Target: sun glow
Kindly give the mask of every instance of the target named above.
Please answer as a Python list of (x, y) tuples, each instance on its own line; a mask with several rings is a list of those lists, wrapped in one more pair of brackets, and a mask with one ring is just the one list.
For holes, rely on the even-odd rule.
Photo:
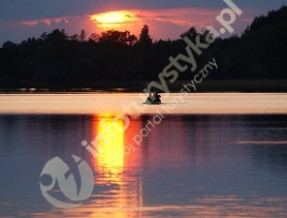
[(118, 29), (124, 26), (126, 26), (138, 20), (139, 20), (134, 13), (127, 11), (110, 11), (112, 12), (107, 12), (103, 13), (95, 14), (90, 17), (90, 19), (96, 23), (99, 27), (105, 29), (103, 30), (114, 29)]

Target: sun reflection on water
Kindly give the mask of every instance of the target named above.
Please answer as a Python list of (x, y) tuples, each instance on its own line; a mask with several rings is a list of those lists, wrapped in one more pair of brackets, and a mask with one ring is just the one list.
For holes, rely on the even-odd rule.
[(95, 126), (93, 130), (96, 134), (101, 136), (98, 141), (100, 149), (101, 149), (97, 158), (96, 159), (97, 169), (97, 173), (103, 174), (106, 181), (115, 181), (120, 182), (120, 176), (123, 171), (124, 167), (124, 124), (122, 120), (114, 120), (112, 114), (99, 114), (99, 119)]
[(137, 177), (130, 175), (133, 170), (141, 165), (141, 158), (139, 158), (141, 151), (139, 147), (130, 154), (125, 153), (126, 151), (126, 143), (130, 142), (133, 136), (134, 132), (138, 131), (140, 122), (131, 122), (130, 126), (126, 131), (124, 121), (120, 119), (115, 119), (117, 114), (104, 113), (95, 115), (93, 119), (92, 134), (94, 138), (100, 136), (97, 141), (99, 149), (98, 156), (96, 157), (91, 156), (94, 170), (96, 174), (95, 179), (95, 189), (102, 189), (105, 191), (96, 191), (97, 193), (93, 195), (92, 205), (97, 205), (97, 210), (94, 214), (98, 214), (101, 210), (105, 214), (108, 207), (113, 209), (110, 213), (111, 217), (127, 217), (127, 211), (123, 208), (132, 207), (141, 207), (143, 204), (142, 187), (143, 185), (141, 180)]

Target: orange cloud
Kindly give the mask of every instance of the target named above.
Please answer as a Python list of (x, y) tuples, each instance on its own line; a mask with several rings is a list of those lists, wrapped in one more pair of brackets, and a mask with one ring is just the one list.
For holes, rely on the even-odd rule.
[(90, 19), (97, 24), (97, 26), (104, 29), (104, 30), (113, 29), (118, 29), (122, 27), (123, 25), (125, 26), (129, 24), (133, 24), (134, 25), (139, 20), (133, 12), (129, 11), (112, 11), (110, 12), (100, 13), (90, 16)]
[[(215, 17), (220, 11), (216, 9), (188, 8), (181, 8), (177, 9), (153, 10), (145, 11), (147, 10), (133, 10), (111, 11), (89, 15), (89, 18), (92, 22), (91, 27), (98, 32), (105, 31), (109, 29), (123, 30), (127, 30), (138, 35), (143, 25), (146, 24), (150, 26), (151, 34), (157, 38), (169, 38), (168, 33), (173, 30), (177, 32), (172, 34), (171, 38), (177, 37), (192, 26), (194, 26), (200, 29), (208, 25), (212, 25), (215, 19)], [(167, 35), (167, 37), (163, 37), (163, 35)]]

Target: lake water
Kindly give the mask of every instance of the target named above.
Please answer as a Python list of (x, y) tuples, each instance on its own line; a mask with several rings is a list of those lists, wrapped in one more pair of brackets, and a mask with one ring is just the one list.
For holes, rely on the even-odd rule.
[[(91, 105), (85, 105), (84, 99), (73, 102), (66, 102), (71, 96), (62, 95), (45, 97), (50, 99), (46, 103), (41, 96), (1, 96), (0, 135), (0, 217), (210, 217), (287, 217), (287, 130), (286, 95), (264, 95), (254, 94), (250, 96), (203, 94), (204, 100), (200, 99), (200, 95), (192, 102), (189, 98), (183, 104), (177, 103), (174, 111), (165, 111), (159, 106), (152, 106), (147, 113), (130, 114), (129, 121), (115, 118), (119, 115), (114, 107), (115, 101), (108, 102), (112, 107), (107, 109), (100, 105), (100, 110), (94, 109), (94, 115)], [(40, 175), (48, 161), (58, 157), (72, 168), (73, 163), (72, 155), (79, 157), (87, 163), (94, 175), (92, 195), (79, 206), (72, 209), (61, 209), (49, 204), (41, 192), (40, 183), (47, 183)], [(228, 99), (226, 105), (231, 105), (235, 98), (246, 101), (235, 108), (242, 108), (235, 112), (231, 107), (229, 111), (218, 102)], [(60, 195), (63, 190), (56, 185), (49, 193), (53, 196), (70, 204), (75, 203)], [(93, 154), (81, 145), (85, 140), (98, 155)], [(193, 106), (200, 108), (203, 113), (192, 108), (189, 114), (185, 107), (191, 108), (194, 101), (202, 105)], [(254, 99), (262, 103), (261, 107), (254, 108)], [(127, 96), (128, 100), (134, 99), (134, 93)], [(69, 111), (68, 105), (74, 105), (75, 110)], [(38, 105), (28, 105), (29, 99)], [(166, 96), (165, 106), (171, 105)], [(78, 168), (73, 168), (77, 184), (79, 184), (75, 174)], [(50, 105), (45, 111), (43, 105)], [(13, 109), (11, 105), (19, 105)], [(91, 144), (95, 138), (97, 143)], [(121, 94), (119, 99), (125, 99)], [(63, 105), (59, 104), (61, 97)], [(85, 111), (85, 106), (90, 109)], [(265, 98), (267, 104), (263, 104)], [(272, 105), (268, 106), (271, 100)]]

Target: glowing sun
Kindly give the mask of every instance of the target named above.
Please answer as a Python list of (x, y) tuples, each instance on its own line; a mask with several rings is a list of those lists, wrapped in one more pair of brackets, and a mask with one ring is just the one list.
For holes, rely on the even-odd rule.
[(110, 11), (112, 12), (107, 12), (103, 13), (95, 14), (90, 17), (91, 20), (97, 23), (98, 27), (102, 28), (106, 30), (111, 29), (118, 29), (124, 26), (127, 26), (132, 23), (138, 20), (138, 19), (134, 13), (126, 11)]

